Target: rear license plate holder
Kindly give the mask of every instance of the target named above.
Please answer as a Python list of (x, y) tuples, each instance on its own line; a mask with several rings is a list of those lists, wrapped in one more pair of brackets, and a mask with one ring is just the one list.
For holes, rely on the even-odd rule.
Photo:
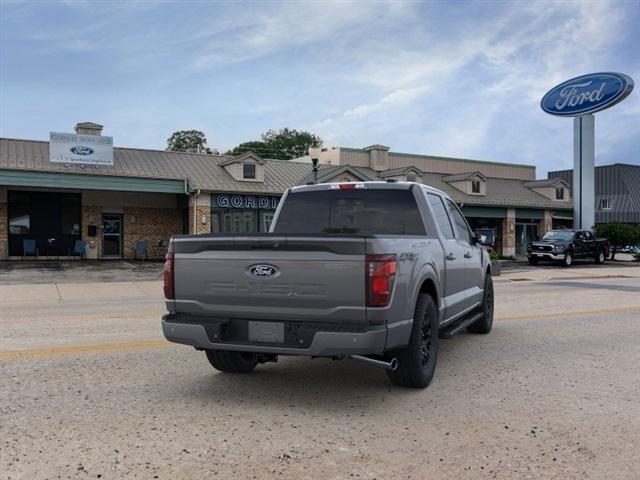
[(279, 322), (248, 321), (248, 336), (250, 342), (263, 343), (284, 343), (284, 323)]

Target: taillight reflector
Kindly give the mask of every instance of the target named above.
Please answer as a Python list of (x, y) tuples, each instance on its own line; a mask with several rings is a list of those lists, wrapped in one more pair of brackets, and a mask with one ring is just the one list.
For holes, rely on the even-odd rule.
[(165, 261), (163, 271), (163, 285), (164, 295), (166, 299), (173, 300), (175, 299), (174, 278), (174, 253), (167, 253), (165, 256)]
[(396, 254), (383, 254), (381, 255), (367, 255), (366, 258), (365, 268), (367, 292), (367, 306), (372, 307), (383, 307), (388, 305), (390, 301), (393, 289), (394, 281), (397, 269)]

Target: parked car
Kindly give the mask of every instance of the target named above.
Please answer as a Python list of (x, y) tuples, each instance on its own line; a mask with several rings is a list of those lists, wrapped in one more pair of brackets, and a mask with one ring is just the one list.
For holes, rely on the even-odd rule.
[(619, 253), (626, 253), (635, 254), (640, 253), (640, 246), (638, 245), (627, 245), (625, 246), (617, 247), (616, 251)]
[(570, 267), (573, 263), (574, 259), (592, 259), (598, 264), (603, 264), (608, 256), (608, 241), (605, 239), (595, 239), (591, 231), (583, 230), (551, 230), (544, 235), (541, 240), (535, 242), (531, 242), (528, 248), (528, 260), (531, 265), (536, 265), (540, 261), (554, 261), (558, 262), (565, 267)]
[(400, 386), (427, 387), (434, 374), (440, 338), (447, 338), (466, 328), (469, 332), (487, 334), (492, 328), (494, 299), (490, 259), (483, 245), (487, 238), (472, 232), (457, 205), (443, 192), (416, 183), (365, 182), (309, 185), (288, 189), (276, 210), (270, 234), (173, 236), (165, 262), (164, 289), (168, 314), (161, 319), (164, 336), (170, 341), (189, 345), (204, 351), (213, 368), (224, 372), (249, 373), (260, 363), (277, 360), (277, 355), (290, 355), (354, 359), (385, 368), (391, 380)]

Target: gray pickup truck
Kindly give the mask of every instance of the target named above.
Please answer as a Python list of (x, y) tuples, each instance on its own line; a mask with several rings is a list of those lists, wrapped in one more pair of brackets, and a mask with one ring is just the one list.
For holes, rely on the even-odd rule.
[(464, 329), (473, 333), (489, 333), (493, 319), (493, 287), (489, 257), (483, 245), (485, 238), (472, 232), (456, 204), (443, 192), (417, 183), (365, 182), (309, 185), (288, 189), (279, 204), (269, 234), (180, 235), (172, 237), (165, 263), (164, 288), (168, 312), (161, 321), (164, 334), (169, 341), (190, 345), (204, 351), (213, 368), (225, 372), (248, 373), (259, 363), (277, 360), (278, 354), (355, 359), (385, 368), (392, 382), (407, 387), (427, 387), (434, 374), (440, 338), (447, 338)]

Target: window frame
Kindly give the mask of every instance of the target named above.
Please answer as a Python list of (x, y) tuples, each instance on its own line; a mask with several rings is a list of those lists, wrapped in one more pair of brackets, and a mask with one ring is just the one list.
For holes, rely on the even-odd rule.
[[(456, 240), (455, 230), (450, 215), (443, 197), (435, 193), (427, 191), (427, 200), (428, 204), (433, 216), (433, 220), (443, 237), (447, 240)], [(435, 200), (439, 201), (445, 215), (451, 232), (451, 236), (449, 237), (444, 230), (443, 226), (441, 224), (438, 220), (439, 216), (435, 214), (435, 209), (432, 202), (432, 198)]]
[[(242, 164), (243, 166), (243, 179), (247, 179), (252, 180), (256, 179), (257, 175), (257, 171), (256, 164), (247, 162)], [(247, 167), (251, 167), (252, 171), (252, 175), (247, 175)]]
[(610, 198), (600, 199), (600, 210), (611, 210), (612, 208), (612, 201)]
[[(471, 193), (474, 194), (480, 194), (482, 193), (481, 180), (471, 180)], [(474, 187), (476, 184), (477, 186), (477, 192)]]
[(555, 190), (555, 199), (558, 200), (564, 200), (564, 187), (556, 187)]
[[(446, 200), (447, 210), (451, 210), (450, 215), (453, 219), (454, 232), (456, 235), (456, 239), (472, 245), (472, 231), (465, 217), (462, 213), (458, 207), (452, 200), (447, 198)], [(458, 233), (462, 233), (458, 231), (458, 224), (455, 220), (455, 215), (456, 211), (459, 214), (464, 224), (466, 233), (466, 238), (458, 237)]]

